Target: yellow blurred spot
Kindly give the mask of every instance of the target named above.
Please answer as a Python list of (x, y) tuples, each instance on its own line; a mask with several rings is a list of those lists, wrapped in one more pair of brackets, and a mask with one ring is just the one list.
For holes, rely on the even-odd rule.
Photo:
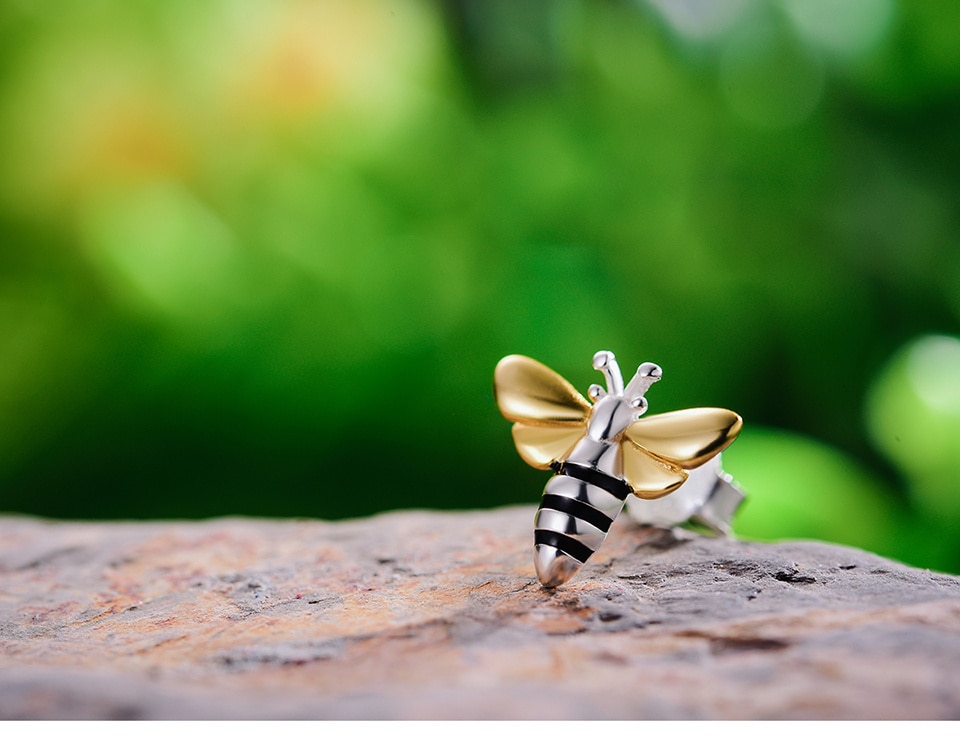
[(160, 31), (101, 10), (81, 13), (86, 24), (72, 36), (55, 21), (10, 75), (0, 107), (0, 158), (7, 169), (0, 181), (0, 196), (13, 204), (13, 209), (46, 218), (52, 215), (71, 219), (86, 198), (123, 187), (173, 179), (229, 188), (239, 180), (260, 175), (290, 139), (314, 152), (374, 144), (419, 112), (439, 58), (441, 33), (434, 13), (420, 3), (390, 5), (372, 0), (338, 0), (319, 3), (295, 1), (270, 3), (224, 3), (186, 9), (177, 3), (157, 12), (162, 21), (182, 23), (173, 42)]
[(86, 196), (103, 188), (123, 187), (155, 177), (184, 177), (192, 167), (189, 144), (168, 95), (142, 59), (122, 48), (84, 48), (73, 45), (43, 53), (31, 78), (15, 93), (16, 105), (5, 122), (9, 140), (17, 141), (16, 147), (6, 151), (8, 174), (2, 181), (2, 195), (14, 201), (21, 209), (46, 214), (51, 210), (70, 213)]
[(338, 0), (319, 3), (298, 1), (263, 5), (252, 12), (247, 4), (234, 11), (229, 35), (213, 40), (212, 59), (211, 94), (222, 98), (223, 111), (234, 124), (272, 127), (281, 130), (312, 124), (327, 117), (377, 127), (403, 117), (407, 108), (417, 105), (419, 80), (436, 60), (439, 33), (416, 3), (393, 6), (371, 0)]

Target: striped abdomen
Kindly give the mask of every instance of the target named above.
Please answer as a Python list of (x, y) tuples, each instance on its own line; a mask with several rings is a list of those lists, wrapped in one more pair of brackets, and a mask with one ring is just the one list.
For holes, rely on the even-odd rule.
[(547, 482), (535, 520), (535, 564), (538, 577), (545, 587), (555, 587), (570, 579), (603, 542), (611, 524), (615, 520), (631, 490), (624, 481), (592, 468), (569, 463), (554, 465), (557, 474)]

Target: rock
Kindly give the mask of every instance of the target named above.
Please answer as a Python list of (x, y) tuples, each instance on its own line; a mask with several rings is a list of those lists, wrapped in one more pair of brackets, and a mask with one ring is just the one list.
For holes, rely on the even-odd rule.
[(854, 549), (811, 542), (760, 544), (638, 527), (621, 517), (598, 553), (573, 580), (553, 592), (542, 589), (532, 575), (532, 506), (470, 513), (400, 512), (338, 523), (236, 519), (165, 523), (54, 523), (17, 517), (0, 520), (0, 719), (318, 718), (469, 718), (954, 719), (960, 717), (960, 578), (912, 568)]

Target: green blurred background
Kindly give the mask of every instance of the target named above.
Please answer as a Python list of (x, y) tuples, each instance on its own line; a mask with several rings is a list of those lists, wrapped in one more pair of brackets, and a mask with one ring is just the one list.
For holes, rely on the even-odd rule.
[(469, 508), (536, 502), (546, 477), (519, 460), (491, 392), (493, 366), (506, 353), (524, 353), (552, 366), (582, 390), (597, 379), (590, 361), (596, 349), (614, 349), (627, 372), (646, 359), (661, 364), (665, 378), (648, 395), (653, 413), (704, 404), (736, 409), (747, 427), (724, 461), (750, 495), (735, 528), (751, 538), (811, 537), (858, 545), (922, 566), (960, 572), (960, 4), (952, 0), (779, 0), (196, 2), (189, 0), (7, 0), (0, 5), (0, 511), (68, 518), (195, 517), (230, 514), (339, 518), (404, 507)]

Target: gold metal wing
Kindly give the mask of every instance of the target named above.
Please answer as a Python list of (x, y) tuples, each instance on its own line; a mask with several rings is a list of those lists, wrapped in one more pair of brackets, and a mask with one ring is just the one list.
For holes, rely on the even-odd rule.
[(512, 433), (517, 451), (525, 462), (538, 469), (547, 469), (555, 462), (564, 459), (586, 432), (586, 425), (569, 423), (561, 425), (532, 425), (518, 422), (513, 425)]
[(694, 408), (640, 418), (627, 428), (622, 446), (624, 479), (640, 498), (651, 499), (665, 495), (680, 486), (688, 475), (685, 471), (699, 467), (730, 445), (741, 431), (742, 420), (735, 412), (717, 408)]
[(499, 409), (505, 418), (514, 423), (513, 436), (518, 452), (527, 463), (539, 469), (546, 469), (554, 462), (563, 459), (586, 432), (587, 419), (592, 408), (585, 398), (568, 382), (550, 368), (526, 356), (511, 355), (502, 359), (495, 368), (494, 390)]
[(686, 481), (688, 474), (685, 470), (652, 454), (628, 440), (621, 442), (623, 479), (632, 487), (634, 495), (642, 499), (651, 500), (667, 495), (677, 489)]

